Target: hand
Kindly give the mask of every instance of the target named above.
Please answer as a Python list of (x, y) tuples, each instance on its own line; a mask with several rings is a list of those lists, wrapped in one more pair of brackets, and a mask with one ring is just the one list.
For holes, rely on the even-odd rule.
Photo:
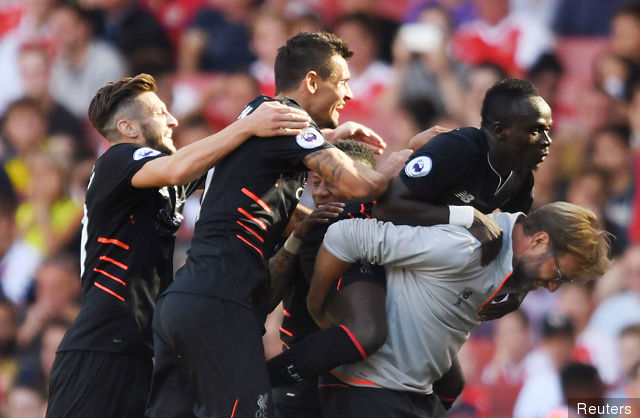
[(300, 222), (296, 226), (293, 232), (295, 237), (300, 238), (304, 238), (313, 227), (318, 224), (326, 223), (330, 220), (340, 215), (344, 210), (345, 203), (340, 202), (331, 202), (326, 204), (321, 205), (308, 215)]
[(308, 127), (311, 120), (307, 113), (300, 109), (287, 106), (275, 101), (268, 101), (260, 104), (259, 107), (245, 118), (250, 124), (250, 128), (254, 135), (262, 137), (299, 135), (304, 128)]
[(322, 329), (331, 327), (331, 325), (324, 313), (323, 305), (323, 301), (313, 298), (310, 293), (307, 298), (307, 309), (312, 318), (317, 325)]
[(474, 211), (474, 219), (472, 225), (468, 229), (473, 236), (480, 241), (482, 248), (481, 266), (484, 266), (488, 264), (496, 258), (502, 247), (503, 233), (502, 229), (497, 225), (495, 221), (475, 208)]
[(417, 134), (409, 140), (408, 148), (409, 148), (415, 151), (416, 150), (425, 144), (434, 137), (442, 133), (450, 132), (452, 130), (438, 125), (436, 125), (428, 129)]
[(348, 121), (340, 125), (336, 128), (332, 130), (323, 131), (323, 135), (331, 142), (335, 142), (341, 139), (353, 139), (369, 146), (375, 154), (381, 155), (384, 149), (387, 146), (384, 140), (375, 132), (369, 128), (361, 124), (352, 121)]
[(520, 294), (511, 294), (510, 292), (505, 300), (498, 302), (493, 301), (485, 305), (479, 312), (480, 320), (483, 321), (498, 319), (518, 309), (524, 298), (524, 296)]
[(388, 176), (390, 178), (395, 177), (402, 169), (406, 163), (407, 159), (414, 152), (410, 149), (402, 149), (404, 150), (396, 151), (390, 154), (388, 158), (378, 165), (377, 171)]

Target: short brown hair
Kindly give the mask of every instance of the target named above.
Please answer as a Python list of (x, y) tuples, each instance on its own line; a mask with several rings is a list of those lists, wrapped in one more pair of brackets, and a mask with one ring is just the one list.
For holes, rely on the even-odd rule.
[(309, 71), (316, 71), (324, 81), (332, 74), (333, 69), (332, 58), (337, 55), (347, 59), (354, 55), (345, 42), (332, 33), (324, 32), (316, 32), (312, 33), (302, 32), (288, 40), (286, 44), (278, 49), (274, 70), (275, 76), (276, 95), (296, 88)]
[(95, 129), (109, 141), (115, 140), (116, 126), (112, 125), (114, 116), (120, 108), (132, 103), (137, 96), (143, 93), (156, 91), (156, 83), (154, 77), (145, 73), (141, 73), (134, 77), (129, 77), (123, 78), (115, 82), (109, 82), (99, 90), (93, 98), (89, 106), (88, 113), (89, 120)]
[(521, 222), (525, 234), (530, 236), (537, 232), (542, 231), (546, 232), (550, 238), (550, 244), (555, 252), (560, 255), (568, 253), (576, 257), (581, 261), (580, 268), (576, 273), (576, 278), (591, 279), (601, 276), (609, 265), (610, 239), (611, 235), (602, 228), (596, 216), (591, 210), (565, 202), (554, 202), (543, 206), (533, 211), (525, 218)]

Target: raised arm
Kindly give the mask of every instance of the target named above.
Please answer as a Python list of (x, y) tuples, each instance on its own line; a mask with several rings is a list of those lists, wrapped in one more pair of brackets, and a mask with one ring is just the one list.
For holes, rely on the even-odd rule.
[(320, 150), (307, 155), (303, 160), (304, 164), (311, 170), (338, 189), (346, 198), (366, 201), (375, 200), (385, 192), (391, 178), (396, 175), (403, 165), (411, 151), (405, 150), (392, 153), (385, 163), (380, 165), (377, 171), (355, 162), (341, 151), (336, 148), (329, 148)]
[(310, 119), (304, 111), (283, 105), (277, 102), (263, 102), (254, 112), (243, 118), (236, 121), (221, 131), (180, 149), (173, 155), (157, 158), (148, 162), (132, 177), (131, 184), (137, 188), (161, 187), (169, 185), (184, 184), (197, 178), (249, 138), (253, 136), (262, 136), (295, 135), (301, 132), (307, 126)]

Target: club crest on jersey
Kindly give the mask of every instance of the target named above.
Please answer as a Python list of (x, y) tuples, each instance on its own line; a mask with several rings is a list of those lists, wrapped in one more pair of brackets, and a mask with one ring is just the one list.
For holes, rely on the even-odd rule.
[(324, 143), (324, 138), (319, 131), (312, 127), (308, 127), (300, 134), (296, 135), (296, 141), (302, 148), (309, 149), (316, 148)]
[(432, 168), (432, 161), (430, 157), (426, 156), (419, 156), (409, 161), (405, 166), (405, 174), (409, 177), (422, 177), (428, 175)]
[(158, 155), (160, 154), (160, 152), (151, 148), (147, 147), (143, 147), (136, 150), (133, 155), (133, 159), (136, 161), (146, 158)]

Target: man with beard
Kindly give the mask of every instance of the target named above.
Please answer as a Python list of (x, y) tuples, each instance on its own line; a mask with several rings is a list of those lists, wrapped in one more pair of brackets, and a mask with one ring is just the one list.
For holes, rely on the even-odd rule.
[(172, 130), (179, 124), (155, 93), (155, 80), (146, 73), (107, 84), (96, 93), (89, 107), (89, 119), (93, 125), (112, 145), (95, 163), (86, 196), (82, 235), (81, 256), (83, 299), (81, 311), (59, 346), (52, 370), (47, 417), (76, 416), (132, 417), (143, 415), (151, 380), (152, 354), (151, 317), (157, 297), (172, 282), (173, 270), (172, 263), (175, 235), (181, 223), (183, 206), (187, 196), (202, 183), (198, 178), (216, 162), (253, 135), (269, 136), (284, 132), (295, 134), (308, 125), (309, 118), (304, 112), (275, 103), (266, 103), (249, 116), (212, 135), (176, 151), (172, 141)]
[(432, 417), (445, 415), (442, 405), (433, 394), (432, 385), (451, 367), (452, 359), (480, 321), (479, 311), (494, 299), (510, 292), (524, 293), (542, 286), (553, 292), (563, 283), (588, 280), (602, 275), (608, 263), (609, 237), (591, 211), (565, 202), (556, 202), (539, 208), (527, 216), (521, 213), (498, 213), (489, 215), (504, 232), (503, 245), (496, 259), (483, 267), (481, 245), (466, 228), (455, 225), (441, 225), (430, 227), (414, 227), (369, 219), (353, 219), (336, 222), (329, 227), (318, 255), (307, 302), (310, 313), (321, 327), (330, 325), (323, 313), (323, 303), (330, 288), (355, 261), (364, 261), (385, 266), (387, 274), (387, 315), (389, 334), (385, 344), (376, 353), (362, 361), (334, 369), (331, 376), (320, 386), (323, 403), (323, 416), (355, 418), (377, 416)]
[[(275, 66), (277, 101), (306, 110), (314, 121), (300, 136), (285, 135), (267, 142), (260, 138), (252, 138), (219, 163), (207, 180), (200, 213), (186, 264), (177, 272), (175, 281), (159, 300), (153, 321), (155, 359), (153, 384), (148, 413), (154, 417), (195, 415), (202, 416), (271, 416), (272, 404), (261, 336), (266, 315), (269, 310), (270, 276), (267, 262), (272, 255), (299, 200), (309, 169), (335, 187), (347, 198), (375, 199), (383, 193), (389, 181), (406, 161), (407, 153), (392, 154), (377, 171), (356, 163), (326, 140), (319, 129), (338, 126), (339, 111), (351, 97), (347, 60), (352, 54), (347, 45), (332, 33), (299, 33), (278, 50)], [(259, 104), (273, 99), (261, 95), (247, 106), (240, 117), (251, 113)], [(288, 239), (283, 246), (290, 250), (300, 245), (299, 241)], [(340, 339), (349, 338), (341, 328), (333, 337)], [(363, 133), (361, 128), (346, 135)]]

